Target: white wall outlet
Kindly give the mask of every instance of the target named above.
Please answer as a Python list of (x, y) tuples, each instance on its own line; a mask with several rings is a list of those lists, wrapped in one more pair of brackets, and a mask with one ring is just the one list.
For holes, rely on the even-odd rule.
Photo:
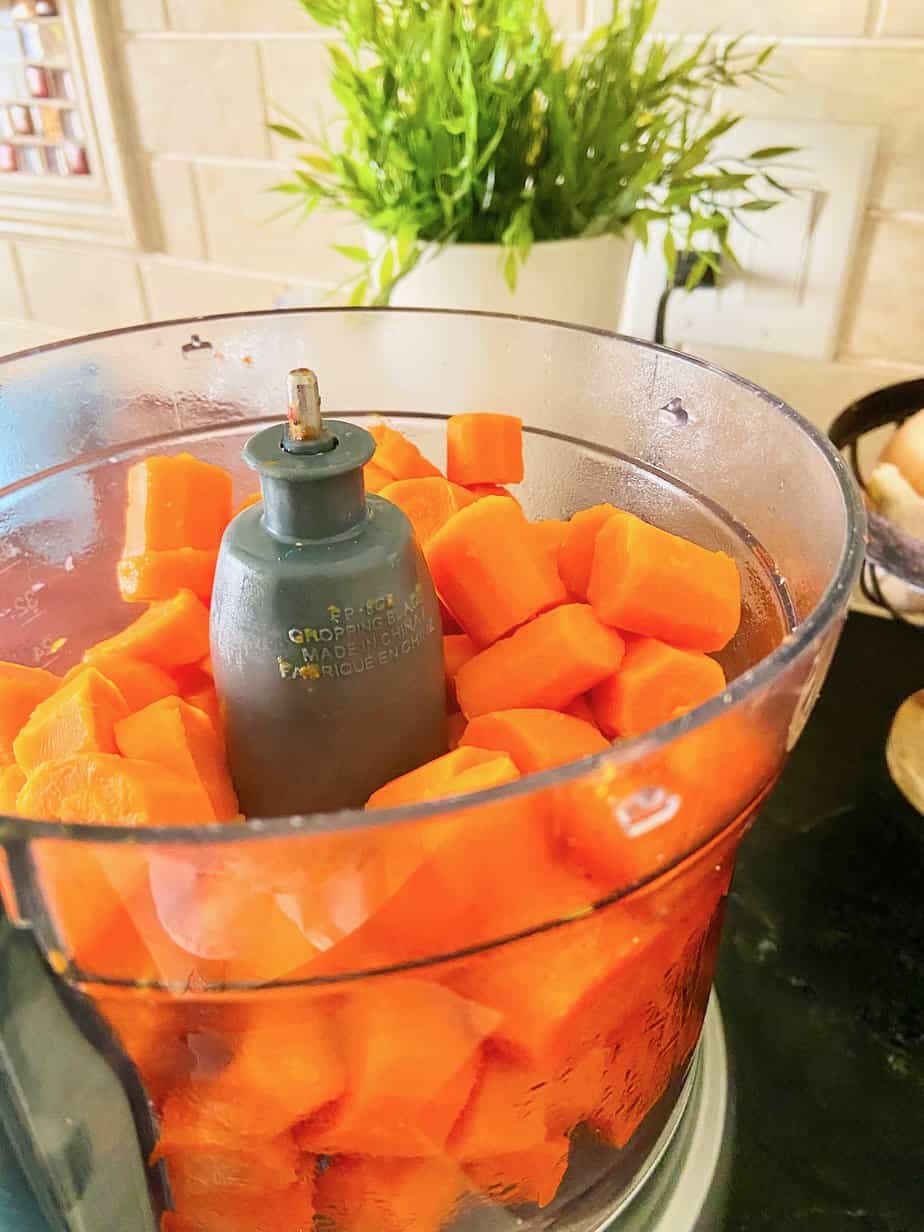
[[(865, 126), (745, 120), (733, 131), (734, 151), (780, 146), (799, 146), (800, 153), (786, 159), (787, 169), (772, 173), (797, 194), (773, 210), (746, 215), (748, 230), (733, 224), (729, 238), (743, 269), (726, 269), (720, 286), (688, 294), (679, 289), (672, 295), (667, 311), (665, 335), (668, 345), (714, 344), (825, 359), (835, 355), (851, 269), (868, 196), (876, 151), (877, 129)], [(622, 332), (650, 339), (665, 278), (661, 244), (664, 232), (652, 227), (648, 250), (635, 249), (622, 316)]]

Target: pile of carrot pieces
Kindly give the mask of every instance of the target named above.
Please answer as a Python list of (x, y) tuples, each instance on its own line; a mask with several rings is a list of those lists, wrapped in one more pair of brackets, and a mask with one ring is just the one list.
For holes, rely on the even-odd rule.
[[(116, 1000), (98, 1001), (144, 1077), (162, 1126), (156, 1158), (166, 1160), (175, 1209), (164, 1217), (163, 1232), (303, 1232), (320, 1213), (342, 1232), (433, 1232), (474, 1194), (508, 1205), (551, 1202), (568, 1163), (571, 1131), (584, 1122), (614, 1146), (624, 1145), (694, 1046), (711, 974), (704, 943), (727, 886), (730, 859), (711, 856), (698, 886), (675, 895), (669, 927), (664, 908), (588, 910), (733, 816), (689, 820), (674, 844), (627, 841), (604, 794), (577, 781), (540, 800), (527, 797), (454, 813), (396, 854), (402, 831), (376, 829), (329, 838), (359, 848), (365, 918), (330, 942), (305, 926), (321, 897), (310, 871), (281, 906), (254, 877), (259, 904), (236, 965), (200, 962), (181, 948), (202, 917), (224, 920), (222, 892), (239, 901), (249, 873), (217, 856), (155, 954), (151, 936), (171, 907), (151, 899), (150, 869), (130, 851), (119, 876), (47, 850), (39, 864), (60, 930), (82, 971), (141, 981), (186, 968), (204, 982), (331, 976), (453, 953), (571, 916), (568, 928), (384, 981), (358, 981), (349, 992), (295, 1005), (291, 1022), (268, 1000), (225, 1022), (207, 1081), (175, 1059), (194, 1034), (200, 1048), (211, 1027), (170, 1025), (170, 1005), (150, 1006), (156, 1022)], [(367, 806), (372, 811), (480, 792), (608, 750), (612, 741), (640, 735), (720, 693), (726, 678), (713, 655), (735, 635), (742, 611), (736, 563), (607, 504), (580, 511), (568, 520), (528, 521), (511, 487), (524, 479), (522, 424), (513, 416), (483, 414), (449, 419), (445, 475), (391, 426), (375, 425), (376, 453), (365, 469), (366, 487), (405, 511), (435, 582), (443, 613), (450, 752), (375, 791)], [(219, 542), (232, 513), (231, 478), (224, 470), (183, 454), (147, 459), (130, 472), (125, 547), (117, 578), (125, 601), (147, 604), (134, 623), (94, 647), (62, 679), (40, 669), (0, 664), (0, 811), (53, 820), (141, 826), (240, 821), (209, 659), (208, 606)], [(666, 969), (688, 973), (675, 987), (660, 987)], [(290, 856), (280, 864), (280, 886), (291, 873)]]

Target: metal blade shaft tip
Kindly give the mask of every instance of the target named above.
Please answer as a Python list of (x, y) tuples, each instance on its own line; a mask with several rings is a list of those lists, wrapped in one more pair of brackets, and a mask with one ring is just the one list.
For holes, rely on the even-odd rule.
[(287, 378), (287, 436), (291, 441), (302, 442), (318, 440), (324, 431), (321, 410), (321, 400), (317, 376), (314, 372), (306, 368), (299, 368), (291, 371)]

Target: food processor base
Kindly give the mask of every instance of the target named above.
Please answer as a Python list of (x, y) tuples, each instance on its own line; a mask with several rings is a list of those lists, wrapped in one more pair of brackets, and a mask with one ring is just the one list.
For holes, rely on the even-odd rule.
[(713, 991), (702, 1034), (689, 1095), (679, 1123), (662, 1155), (654, 1160), (649, 1176), (626, 1208), (600, 1225), (599, 1232), (685, 1232), (715, 1232), (721, 1225), (726, 1193), (724, 1178), (728, 1161), (732, 1123), (725, 1038), (718, 998)]

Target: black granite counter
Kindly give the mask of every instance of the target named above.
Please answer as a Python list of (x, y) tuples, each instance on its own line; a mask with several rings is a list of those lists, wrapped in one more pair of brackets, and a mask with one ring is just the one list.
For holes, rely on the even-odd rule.
[(868, 616), (852, 615), (817, 709), (776, 790), (742, 848), (726, 925), (718, 983), (731, 1060), (737, 1121), (724, 1232), (924, 1232), (924, 822), (892, 789), (884, 763), (884, 745), (895, 710), (910, 693), (924, 685), (924, 633)]

